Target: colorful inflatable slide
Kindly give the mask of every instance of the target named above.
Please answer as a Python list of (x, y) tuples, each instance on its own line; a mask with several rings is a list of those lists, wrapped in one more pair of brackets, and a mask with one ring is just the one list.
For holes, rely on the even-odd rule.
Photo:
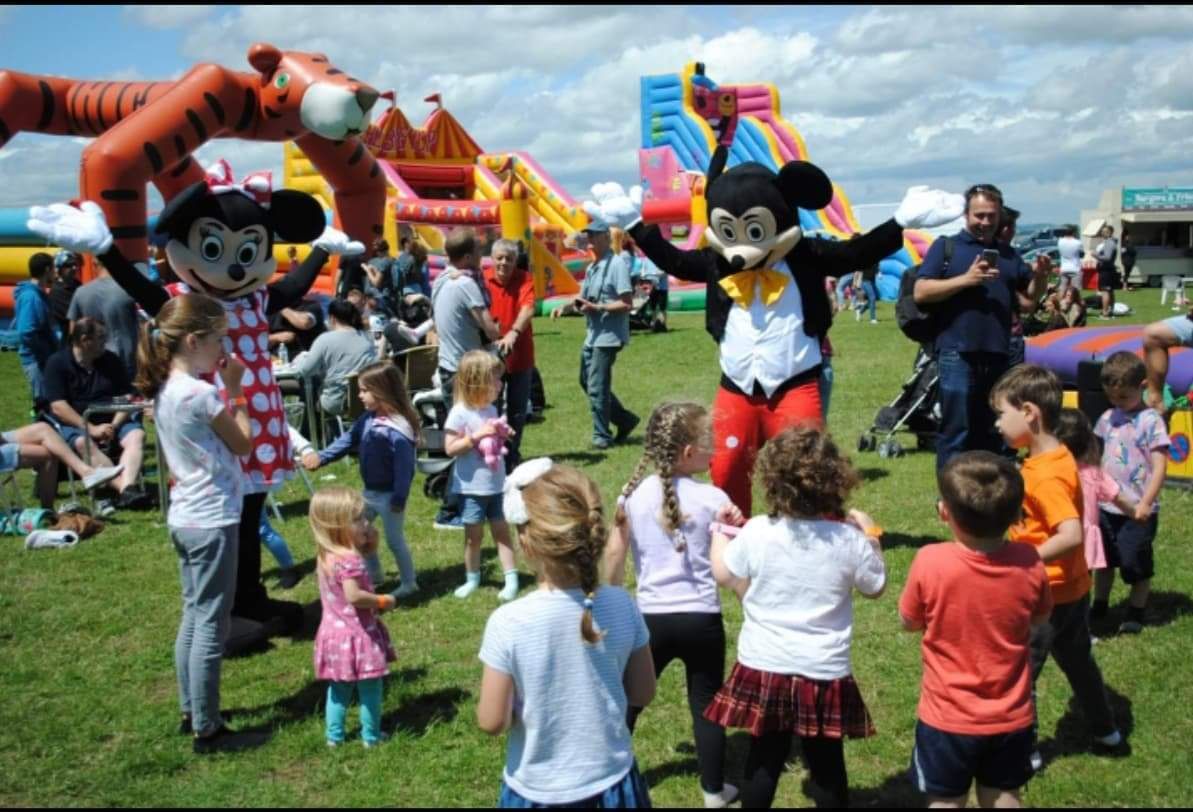
[[(654, 213), (664, 206), (678, 222), (704, 222), (702, 180), (717, 141), (710, 124), (694, 109), (694, 80), (715, 91), (718, 86), (703, 75), (703, 65), (688, 62), (681, 73), (641, 77), (641, 112), (642, 146), (640, 155), (647, 205), (643, 208), (648, 220), (660, 218)], [(781, 115), (779, 92), (773, 83), (723, 85), (719, 87), (736, 91), (739, 119), (728, 166), (753, 161), (777, 170), (790, 160), (809, 160), (807, 147), (796, 128)], [(835, 197), (828, 207), (819, 211), (800, 211), (802, 229), (844, 239), (860, 229), (844, 191), (835, 186)], [(878, 286), (880, 298), (895, 299), (902, 271), (918, 264), (932, 239), (919, 231), (907, 231), (903, 249), (881, 262)], [(691, 202), (687, 212), (684, 202)]]

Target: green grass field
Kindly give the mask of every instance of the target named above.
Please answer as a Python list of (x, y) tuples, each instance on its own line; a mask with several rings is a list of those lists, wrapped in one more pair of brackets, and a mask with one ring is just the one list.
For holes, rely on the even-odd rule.
[[(172, 645), (180, 610), (176, 561), (157, 513), (124, 513), (101, 534), (71, 550), (24, 552), (20, 538), (0, 539), (0, 804), (7, 806), (492, 806), (497, 799), (505, 742), (480, 733), (474, 715), (481, 668), (476, 656), (485, 619), (496, 606), (499, 574), (491, 542), (486, 541), (484, 589), (464, 603), (449, 594), (463, 578), (462, 534), (432, 530), (433, 506), (422, 496), (418, 477), (406, 527), (424, 589), (414, 603), (384, 617), (400, 656), (385, 686), (385, 726), (395, 737), (383, 748), (366, 752), (358, 743), (330, 752), (323, 743), (323, 685), (313, 678), (311, 624), (302, 638), (276, 640), (269, 651), (224, 663), (223, 701), (237, 726), (270, 730), (271, 742), (253, 753), (202, 758), (191, 755), (189, 739), (178, 735)], [(1069, 687), (1052, 663), (1039, 683), (1042, 748), (1049, 766), (1026, 790), (1025, 801), (1033, 806), (1187, 806), (1193, 777), (1186, 745), (1193, 737), (1193, 616), (1193, 553), (1186, 547), (1193, 500), (1184, 490), (1165, 489), (1149, 625), (1139, 637), (1109, 635), (1094, 648), (1130, 751), (1119, 758), (1091, 753), (1083, 720), (1069, 705)], [(932, 454), (915, 452), (897, 461), (853, 453), (865, 483), (852, 500), (885, 527), (889, 588), (879, 601), (855, 600), (854, 669), (879, 733), (845, 748), (856, 806), (915, 806), (923, 802), (906, 778), (919, 688), (919, 637), (901, 632), (896, 606), (915, 549), (944, 532), (936, 519)], [(537, 355), (550, 402), (545, 422), (529, 426), (523, 450), (584, 468), (611, 502), (636, 461), (641, 441), (600, 454), (589, 450), (589, 408), (575, 381), (583, 325), (576, 319), (535, 322)], [(881, 304), (879, 325), (857, 323), (845, 313), (833, 331), (837, 375), (829, 427), (847, 451), (908, 376), (915, 348), (898, 333), (890, 303)], [(711, 401), (718, 376), (714, 344), (703, 330), (703, 313), (675, 315), (666, 335), (636, 335), (615, 368), (615, 389), (626, 405), (644, 416), (666, 397)], [(658, 697), (642, 718), (634, 741), (637, 757), (658, 806), (693, 806), (700, 798), (681, 668), (675, 664), (661, 679)], [(307, 577), (292, 591), (271, 593), (319, 606), (304, 489), (296, 481), (281, 493), (286, 519), (280, 526)], [(28, 392), (14, 352), (0, 356), (7, 392), (0, 396), (0, 427), (26, 423)], [(794, 757), (779, 788), (777, 806), (807, 806), (801, 763)], [(1125, 295), (1140, 323), (1167, 314), (1151, 290)], [(315, 483), (360, 485), (354, 462), (341, 462), (317, 473)], [(748, 739), (731, 731), (727, 777), (740, 777)], [(742, 618), (738, 601), (725, 592), (725, 616), (732, 649)], [(1126, 596), (1121, 584), (1114, 594), (1112, 616), (1116, 628)], [(27, 473), (21, 473), (21, 492), (32, 493)], [(276, 576), (265, 552), (267, 584)], [(353, 710), (349, 736), (360, 730)]]

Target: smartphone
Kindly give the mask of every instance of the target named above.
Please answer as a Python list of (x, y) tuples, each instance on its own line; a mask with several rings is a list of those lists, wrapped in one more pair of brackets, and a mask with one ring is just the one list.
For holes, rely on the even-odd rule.
[(996, 268), (1000, 257), (999, 252), (995, 249), (984, 249), (981, 254), (981, 259), (993, 268)]

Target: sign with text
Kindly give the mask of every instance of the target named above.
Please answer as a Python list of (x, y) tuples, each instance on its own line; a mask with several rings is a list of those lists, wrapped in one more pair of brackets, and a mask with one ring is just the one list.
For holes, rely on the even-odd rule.
[(1193, 188), (1132, 188), (1124, 187), (1122, 193), (1122, 211), (1138, 210), (1151, 211), (1162, 211), (1189, 210), (1193, 209)]

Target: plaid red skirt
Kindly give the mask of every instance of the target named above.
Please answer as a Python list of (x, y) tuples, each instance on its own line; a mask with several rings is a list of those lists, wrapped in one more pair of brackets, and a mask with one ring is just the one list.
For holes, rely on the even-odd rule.
[(809, 679), (798, 675), (783, 675), (753, 669), (737, 662), (728, 679), (704, 711), (705, 718), (723, 727), (745, 728), (753, 737), (774, 732), (790, 732), (799, 737), (864, 738), (875, 734), (873, 723), (853, 676), (823, 681)]

